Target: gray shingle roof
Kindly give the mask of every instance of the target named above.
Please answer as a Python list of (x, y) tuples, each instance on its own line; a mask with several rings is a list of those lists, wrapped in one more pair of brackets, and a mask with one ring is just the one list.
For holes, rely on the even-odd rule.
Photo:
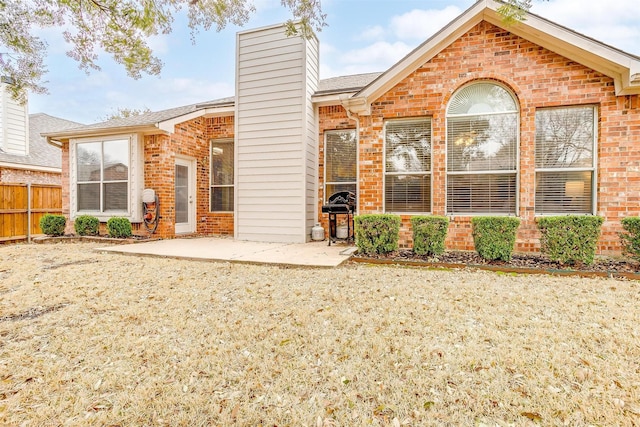
[(22, 165), (46, 167), (61, 168), (61, 150), (47, 143), (46, 138), (42, 137), (41, 133), (65, 130), (82, 126), (82, 124), (42, 113), (29, 114), (29, 155), (23, 156), (10, 154), (0, 151), (0, 162), (12, 163)]
[(117, 118), (106, 121), (88, 125), (82, 127), (82, 130), (101, 129), (140, 126), (151, 125), (190, 113), (205, 107), (211, 107), (220, 106), (234, 102), (234, 97), (227, 97), (203, 103), (194, 104), (163, 110), (151, 112), (124, 118)]
[(382, 72), (377, 72), (373, 73), (367, 73), (345, 76), (336, 77), (320, 80), (316, 95), (356, 91), (366, 86), (382, 74)]
[[(83, 133), (93, 130), (104, 130), (120, 128), (143, 126), (152, 126), (159, 122), (172, 119), (205, 108), (209, 108), (227, 106), (232, 106), (235, 102), (235, 97), (227, 97), (210, 101), (173, 108), (159, 111), (151, 112), (125, 118), (119, 118), (80, 127), (77, 129)], [(323, 95), (350, 92), (355, 92), (370, 83), (383, 73), (378, 72), (336, 77), (320, 80), (316, 95)]]

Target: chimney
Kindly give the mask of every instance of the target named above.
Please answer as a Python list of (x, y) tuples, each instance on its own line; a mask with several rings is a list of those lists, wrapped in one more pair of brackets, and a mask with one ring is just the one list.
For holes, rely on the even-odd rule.
[(236, 152), (236, 185), (235, 237), (239, 240), (303, 243), (310, 240), (311, 230), (317, 219), (318, 147), (317, 134), (317, 120), (311, 98), (318, 86), (318, 39), (314, 36), (310, 40), (295, 36), (286, 37), (284, 24), (239, 32), (237, 42), (235, 126)]
[(12, 98), (10, 88), (14, 83), (13, 79), (9, 77), (3, 76), (0, 79), (0, 150), (7, 154), (22, 155), (29, 155), (28, 111), (27, 102), (23, 106), (17, 101)]

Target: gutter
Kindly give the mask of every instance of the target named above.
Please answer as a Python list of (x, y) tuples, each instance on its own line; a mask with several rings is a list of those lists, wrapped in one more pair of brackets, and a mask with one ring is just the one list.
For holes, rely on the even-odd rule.
[(141, 125), (109, 128), (97, 128), (85, 129), (73, 131), (73, 129), (66, 132), (56, 132), (42, 133), (41, 136), (45, 137), (49, 144), (57, 147), (61, 147), (63, 143), (68, 142), (69, 139), (74, 138), (94, 136), (115, 135), (133, 133), (153, 132), (159, 130), (152, 124)]

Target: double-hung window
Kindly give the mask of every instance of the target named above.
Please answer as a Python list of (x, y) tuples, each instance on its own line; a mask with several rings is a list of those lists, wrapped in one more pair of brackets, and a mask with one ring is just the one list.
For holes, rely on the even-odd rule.
[(463, 87), (454, 94), (447, 110), (447, 213), (452, 215), (463, 214), (498, 214), (515, 215), (517, 206), (518, 136), (519, 130), (518, 107), (512, 94), (503, 86), (490, 82), (480, 82)]
[(76, 143), (76, 212), (109, 213), (128, 212), (129, 208), (130, 156), (130, 139), (118, 139), (114, 140), (83, 142)]
[(575, 107), (545, 108), (536, 110), (535, 121), (536, 128), (535, 137), (536, 188), (535, 210), (536, 214), (593, 214), (595, 209), (594, 192), (596, 157), (595, 152), (597, 130), (596, 123), (596, 106), (577, 106)]
[(233, 139), (225, 139), (221, 140), (211, 140), (211, 176), (210, 199), (210, 210), (213, 212), (233, 212), (234, 208), (234, 143)]
[(349, 191), (356, 194), (357, 180), (357, 165), (356, 161), (357, 145), (357, 138), (355, 129), (348, 130), (335, 130), (325, 132), (325, 186), (324, 197), (326, 202), (333, 193), (344, 191)]
[(431, 211), (431, 119), (394, 120), (385, 123), (385, 186), (384, 191), (385, 211), (403, 213), (427, 213)]

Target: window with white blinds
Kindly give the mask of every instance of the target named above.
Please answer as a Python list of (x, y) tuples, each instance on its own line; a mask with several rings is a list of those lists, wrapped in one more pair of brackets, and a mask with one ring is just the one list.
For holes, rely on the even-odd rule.
[(594, 213), (595, 149), (597, 131), (596, 124), (596, 106), (580, 106), (578, 107), (544, 108), (536, 111), (535, 123), (536, 127), (535, 136), (536, 189), (535, 212), (542, 215), (557, 214), (590, 214)]
[(385, 187), (384, 191), (385, 211), (389, 212), (408, 213), (416, 212), (425, 213), (431, 212), (431, 122), (429, 118), (415, 120), (398, 120), (385, 122)]
[(210, 200), (210, 210), (213, 212), (233, 212), (234, 208), (234, 142), (231, 138), (222, 140), (211, 140), (211, 177)]
[(447, 110), (447, 214), (498, 214), (515, 215), (517, 207), (518, 137), (519, 132), (518, 109), (515, 99), (508, 90), (501, 86), (490, 82), (483, 82), (465, 86), (454, 95)]
[(325, 132), (325, 189), (324, 193), (325, 203), (328, 202), (329, 197), (337, 192), (346, 191), (352, 192), (356, 195), (357, 169), (357, 164), (356, 160), (357, 150), (357, 138), (355, 129), (347, 130), (334, 130)]

